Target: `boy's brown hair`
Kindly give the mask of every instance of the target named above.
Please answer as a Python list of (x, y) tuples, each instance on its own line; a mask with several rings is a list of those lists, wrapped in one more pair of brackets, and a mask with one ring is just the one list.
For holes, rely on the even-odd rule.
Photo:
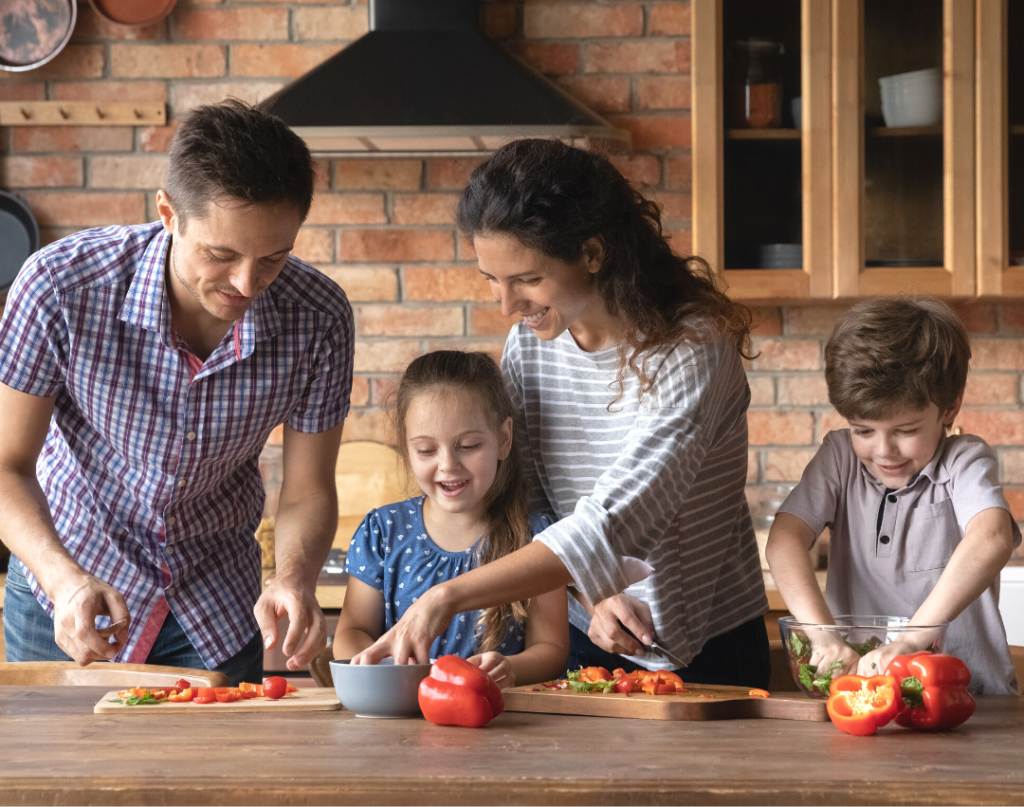
[(971, 351), (968, 334), (955, 313), (943, 302), (928, 298), (876, 298), (856, 304), (840, 317), (825, 348), (826, 379), (830, 403), (846, 419), (882, 420), (904, 410), (922, 410), (933, 402), (942, 413), (952, 407), (965, 389)]

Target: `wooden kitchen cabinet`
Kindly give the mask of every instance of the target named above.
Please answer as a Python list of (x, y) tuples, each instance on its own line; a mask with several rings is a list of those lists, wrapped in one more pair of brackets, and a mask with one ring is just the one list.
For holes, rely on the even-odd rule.
[[(823, 299), (912, 292), (958, 297), (1024, 295), (1024, 246), (1024, 4), (994, 0), (691, 0), (693, 65), (693, 249), (723, 275), (732, 296), (741, 299)], [(782, 42), (786, 67), (781, 73), (784, 111), (779, 126), (737, 129), (734, 56), (736, 41), (753, 38)], [(939, 125), (889, 128), (882, 117), (879, 77), (941, 67), (942, 116)], [(759, 243), (802, 243), (802, 266), (782, 269), (767, 268)], [(801, 97), (802, 125), (796, 129), (789, 111), (790, 99)]]

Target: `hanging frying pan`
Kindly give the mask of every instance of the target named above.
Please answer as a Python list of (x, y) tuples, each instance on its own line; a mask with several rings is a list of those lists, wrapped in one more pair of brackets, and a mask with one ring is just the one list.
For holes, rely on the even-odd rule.
[(40, 242), (39, 228), (28, 206), (18, 198), (0, 189), (0, 294), (4, 294), (13, 282), (26, 259), (39, 248)]
[(75, 0), (1, 0), (0, 5), (0, 69), (17, 72), (31, 70), (51, 61), (66, 45), (71, 38), (77, 15), (77, 6)]
[(176, 0), (90, 0), (90, 3), (97, 14), (108, 21), (120, 25), (134, 27), (142, 27), (154, 24), (168, 15), (175, 5)]

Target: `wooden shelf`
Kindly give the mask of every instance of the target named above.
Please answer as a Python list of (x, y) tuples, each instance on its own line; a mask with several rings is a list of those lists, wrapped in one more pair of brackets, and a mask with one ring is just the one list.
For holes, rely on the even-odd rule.
[(166, 125), (166, 106), (161, 102), (119, 103), (70, 101), (11, 101), (0, 103), (0, 125), (7, 126), (161, 126)]
[(800, 140), (802, 132), (798, 129), (779, 129), (730, 129), (726, 131), (726, 138), (734, 140)]
[(942, 136), (943, 132), (943, 128), (940, 124), (935, 126), (903, 127), (871, 127), (867, 129), (869, 135), (875, 137), (912, 137), (935, 136)]

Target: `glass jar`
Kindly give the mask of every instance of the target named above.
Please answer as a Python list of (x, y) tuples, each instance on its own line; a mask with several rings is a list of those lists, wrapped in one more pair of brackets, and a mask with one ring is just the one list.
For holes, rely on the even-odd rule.
[(775, 41), (751, 38), (734, 42), (732, 66), (727, 84), (727, 120), (730, 128), (779, 128), (782, 120), (783, 83), (781, 75), (781, 58), (784, 54), (784, 44)]

